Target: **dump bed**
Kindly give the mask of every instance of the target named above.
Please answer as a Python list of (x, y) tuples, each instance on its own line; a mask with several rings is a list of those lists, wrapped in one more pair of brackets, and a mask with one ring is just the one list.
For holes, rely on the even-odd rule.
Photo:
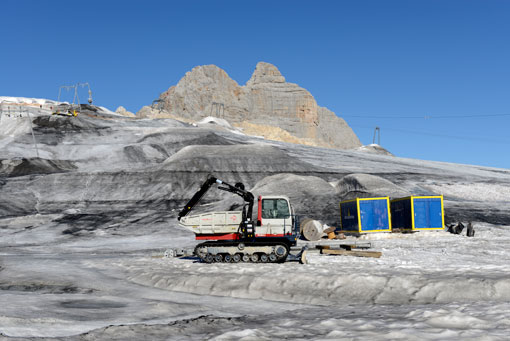
[(218, 234), (235, 233), (237, 232), (242, 219), (242, 211), (222, 211), (220, 212), (212, 212), (200, 214), (190, 215), (182, 217), (179, 224), (183, 227), (193, 232), (198, 235), (205, 234)]

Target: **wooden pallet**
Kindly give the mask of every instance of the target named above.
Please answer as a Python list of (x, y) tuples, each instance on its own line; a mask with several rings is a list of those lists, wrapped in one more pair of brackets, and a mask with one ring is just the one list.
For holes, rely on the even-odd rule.
[(336, 255), (353, 256), (360, 257), (364, 257), (379, 258), (382, 256), (382, 252), (374, 251), (360, 251), (356, 250), (334, 249), (322, 249), (320, 254)]
[(351, 245), (347, 244), (341, 244), (338, 248), (334, 248), (329, 245), (317, 245), (316, 248), (319, 249), (321, 254), (336, 255), (363, 257), (379, 258), (382, 256), (382, 252), (374, 251), (370, 251), (352, 250), (359, 247), (355, 244)]

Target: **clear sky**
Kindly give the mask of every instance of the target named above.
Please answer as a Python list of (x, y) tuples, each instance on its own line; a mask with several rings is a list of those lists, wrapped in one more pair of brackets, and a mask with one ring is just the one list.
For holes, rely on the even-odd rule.
[[(1, 0), (0, 5), (0, 96), (17, 96), (56, 99), (59, 86), (81, 82), (91, 83), (95, 104), (114, 110), (121, 105), (134, 112), (149, 104), (196, 65), (217, 64), (240, 84), (246, 84), (258, 61), (269, 62), (277, 66), (289, 82), (296, 83), (311, 92), (320, 106), (325, 106), (346, 120), (364, 144), (372, 143), (374, 128), (379, 125), (381, 132), (381, 145), (398, 156), (432, 160), (510, 168), (510, 0), (487, 0), (317, 1), (150, 1), (87, 1)], [(88, 97), (84, 89), (81, 98)]]

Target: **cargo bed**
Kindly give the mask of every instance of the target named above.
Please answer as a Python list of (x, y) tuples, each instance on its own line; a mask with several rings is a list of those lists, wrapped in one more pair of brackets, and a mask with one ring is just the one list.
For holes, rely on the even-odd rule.
[(181, 218), (179, 225), (193, 232), (198, 235), (205, 234), (218, 234), (235, 233), (237, 232), (242, 219), (242, 211), (222, 211), (218, 212), (213, 212), (200, 214), (190, 215)]

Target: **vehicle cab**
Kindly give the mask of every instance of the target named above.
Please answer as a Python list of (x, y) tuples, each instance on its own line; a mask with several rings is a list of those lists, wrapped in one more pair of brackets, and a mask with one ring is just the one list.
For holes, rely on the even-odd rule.
[(255, 231), (255, 237), (280, 237), (292, 235), (294, 228), (294, 211), (287, 196), (259, 196), (258, 201), (257, 225)]

